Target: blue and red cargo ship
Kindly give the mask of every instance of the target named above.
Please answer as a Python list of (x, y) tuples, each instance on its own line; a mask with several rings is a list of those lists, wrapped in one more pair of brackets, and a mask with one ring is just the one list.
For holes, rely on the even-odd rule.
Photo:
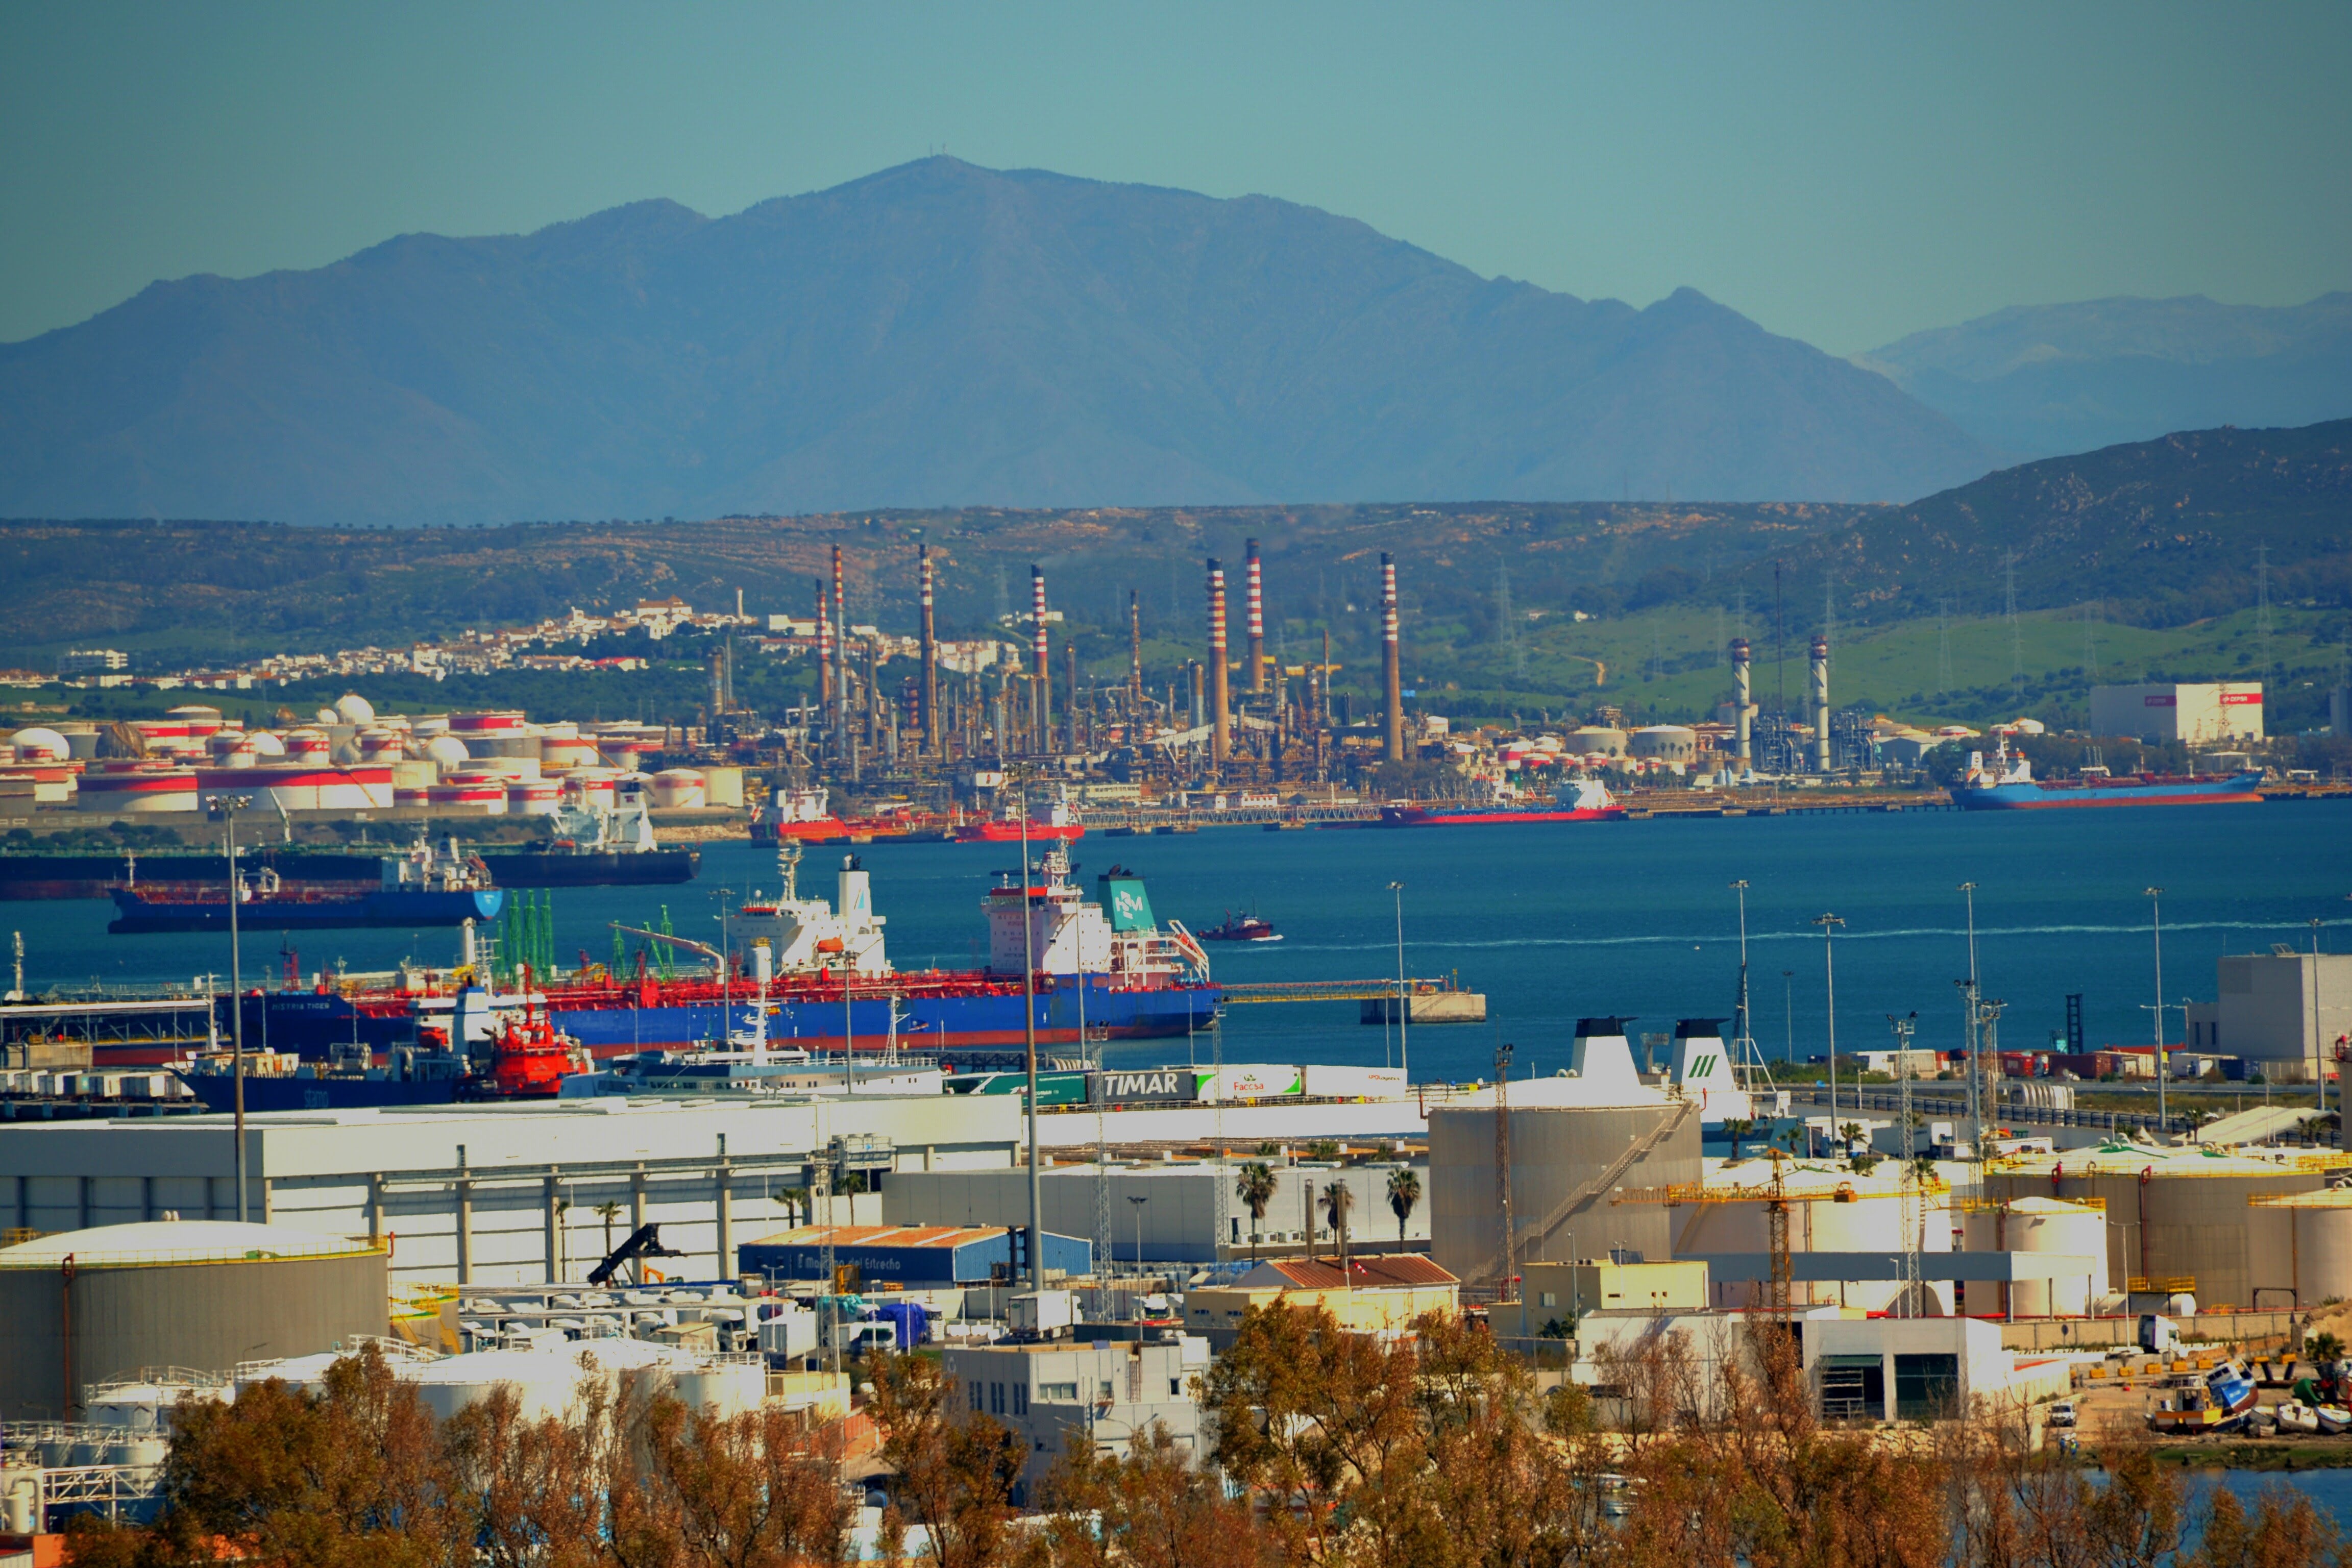
[(1950, 792), (1953, 802), (1964, 810), (2009, 810), (2250, 804), (2261, 802), (2262, 772), (2250, 770), (2225, 776), (2135, 775), (2119, 778), (2094, 776), (2078, 781), (2043, 783), (2033, 780), (2030, 762), (2021, 756), (2011, 759), (2003, 735), (1990, 767), (1985, 766), (1979, 754), (1972, 754), (1970, 771)]
[[(991, 963), (984, 970), (899, 972), (888, 966), (865, 869), (850, 857), (839, 874), (838, 906), (794, 894), (795, 845), (779, 851), (784, 890), (774, 900), (754, 896), (730, 921), (732, 945), (723, 974), (715, 960), (704, 974), (677, 978), (593, 972), (541, 978), (533, 986), (553, 1027), (603, 1059), (645, 1050), (695, 1049), (751, 1030), (756, 1019), (750, 949), (764, 942), (772, 954), (766, 1037), (780, 1050), (882, 1052), (894, 1043), (898, 1050), (927, 1054), (1001, 1050), (1024, 1045), (1022, 918), (1024, 878), (1003, 872), (982, 903), (991, 929)], [(1116, 867), (1097, 878), (1102, 902), (1087, 901), (1068, 878), (1067, 856), (1054, 847), (1027, 880), (1037, 1041), (1043, 1046), (1176, 1036), (1209, 1027), (1223, 999), (1201, 947), (1181, 925), (1157, 926), (1140, 878)], [(356, 1048), (380, 1058), (414, 1037), (418, 1009), (458, 989), (469, 977), (463, 972), (406, 975), (383, 984), (249, 992), (243, 1000), (247, 1047), (320, 1060)], [(108, 1053), (106, 1065), (132, 1065), (138, 1047)], [(223, 998), (221, 1033), (227, 1037), (229, 999)], [(1077, 967), (1080, 951), (1087, 955), (1082, 1000)]]

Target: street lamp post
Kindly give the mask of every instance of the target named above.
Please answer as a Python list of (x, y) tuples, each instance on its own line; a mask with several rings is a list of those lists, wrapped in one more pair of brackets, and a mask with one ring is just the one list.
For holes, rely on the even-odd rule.
[(1398, 1017), (1400, 1068), (1409, 1087), (1410, 1082), (1409, 1048), (1407, 1038), (1409, 1003), (1402, 936), (1402, 893), (1404, 884), (1401, 881), (1392, 881), (1387, 886), (1395, 897), (1396, 942), (1398, 971)]
[(1024, 784), (1016, 784), (1016, 814), (1020, 822), (1021, 846), (1020, 890), (1024, 941), (1023, 984), (1026, 1081), (1028, 1225), (1027, 1240), (1031, 1289), (1042, 1292), (1045, 1287), (1042, 1254), (1042, 1195), (1037, 1101), (1038, 1081), (1035, 1017), (1035, 960), (1034, 932), (1034, 907), (1030, 892), (1029, 841)]
[(2158, 1136), (2168, 1135), (2168, 1070), (2162, 1022), (2163, 1014), (2160, 921), (2160, 900), (2165, 889), (2152, 886), (2144, 889), (2151, 903), (2151, 924), (2155, 975), (2156, 1009), (2153, 1015), (2155, 1025), (2155, 1068), (2159, 1097), (2158, 1118)]
[(229, 932), (231, 937), (233, 1090), (236, 1215), (240, 1224), (248, 1218), (247, 1163), (244, 1084), (245, 1072), (239, 917), (242, 884), (236, 862), (237, 849), (234, 836), (235, 813), (251, 804), (250, 795), (218, 794), (206, 798), (207, 808), (223, 821), (225, 828), (225, 853), (227, 864), (227, 903)]
[(1139, 1277), (1143, 1273), (1142, 1206), (1150, 1201), (1147, 1195), (1128, 1194), (1128, 1199), (1133, 1210), (1136, 1230), (1135, 1267)]
[(1971, 1127), (1971, 1150), (1979, 1149), (1983, 1139), (1982, 1074), (1979, 1046), (1979, 996), (1980, 989), (1973, 921), (1973, 893), (1978, 886), (1971, 880), (1958, 885), (1965, 899), (1968, 950), (1968, 977), (1962, 987), (1966, 1006), (1964, 1043), (1968, 1062), (1969, 1084), (1966, 1102)]
[[(1836, 1059), (1833, 947), (1833, 930), (1845, 923), (1841, 917), (1826, 912), (1812, 921), (1823, 930), (1825, 971), (1828, 1019), (1827, 1030), (1830, 1128), (1832, 1138), (1837, 1137), (1836, 1110)], [(1859, 1105), (1857, 1088), (1857, 1110)]]

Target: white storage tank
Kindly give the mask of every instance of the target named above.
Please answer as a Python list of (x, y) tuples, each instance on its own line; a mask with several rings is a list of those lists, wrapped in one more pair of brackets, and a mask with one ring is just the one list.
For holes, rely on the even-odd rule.
[(552, 772), (594, 767), (601, 763), (598, 752), (593, 742), (574, 737), (548, 737), (542, 739), (540, 755), (541, 770)]
[[(1904, 1248), (1906, 1202), (1901, 1179), (1890, 1162), (1882, 1173), (1861, 1175), (1845, 1167), (1811, 1162), (1781, 1163), (1782, 1187), (1789, 1195), (1789, 1242), (1791, 1252), (1900, 1253)], [(1713, 1202), (1668, 1209), (1677, 1257), (1722, 1253), (1751, 1255), (1769, 1253), (1769, 1225), (1766, 1204), (1759, 1199)], [(1795, 1281), (1791, 1300), (1799, 1304), (1834, 1305), (1885, 1311), (1901, 1294), (1896, 1281)], [(1948, 1194), (1938, 1187), (1917, 1191), (1909, 1199), (1914, 1243), (1925, 1253), (1951, 1251)], [(1706, 1179), (1710, 1189), (1760, 1194), (1773, 1180), (1773, 1162), (1751, 1158), (1720, 1164)], [(1715, 1282), (1716, 1306), (1738, 1309), (1759, 1305), (1764, 1298), (1762, 1282), (1727, 1279)], [(1948, 1282), (1929, 1285), (1930, 1314), (1950, 1310), (1950, 1286)]]
[(79, 810), (121, 814), (196, 812), (199, 807), (196, 770), (146, 759), (132, 759), (100, 764), (97, 771), (86, 772), (79, 782)]
[(69, 743), (64, 735), (51, 728), (34, 726), (16, 731), (10, 738), (18, 763), (59, 763), (68, 760), (70, 753)]
[(421, 1404), (442, 1421), (489, 1398), (501, 1387), (512, 1388), (517, 1397), (519, 1416), (525, 1420), (562, 1416), (578, 1402), (583, 1383), (602, 1382), (608, 1389), (615, 1385), (611, 1372), (583, 1365), (577, 1355), (555, 1351), (492, 1350), (470, 1352), (431, 1362), (404, 1364), (396, 1369), (400, 1380), (415, 1389)]
[(705, 804), (711, 806), (740, 807), (743, 805), (742, 768), (733, 765), (720, 765), (702, 769)]
[(508, 814), (511, 816), (553, 816), (559, 808), (562, 787), (557, 782), (533, 779), (510, 782), (508, 787)]
[(2093, 1268), (2082, 1275), (2012, 1282), (2004, 1301), (2000, 1282), (1973, 1281), (1967, 1286), (1966, 1310), (1970, 1315), (2026, 1317), (2085, 1316), (2109, 1293), (2107, 1220), (2103, 1209), (2094, 1205), (2041, 1197), (2027, 1197), (1972, 1210), (1963, 1219), (1967, 1251), (2073, 1255), (2093, 1258)]
[(2252, 1306), (2264, 1309), (2288, 1305), (2303, 1310), (2326, 1300), (2352, 1298), (2352, 1189), (2331, 1188), (2312, 1192), (2252, 1197), (2247, 1213)]
[(337, 700), (334, 710), (340, 723), (355, 726), (363, 726), (372, 723), (375, 718), (375, 711), (369, 700), (355, 693), (347, 693)]
[(428, 790), (429, 802), (435, 809), (481, 815), (506, 815), (508, 808), (507, 781), (499, 774), (468, 771), (453, 775)]
[(683, 808), (700, 807), (706, 804), (705, 784), (702, 773), (698, 769), (672, 768), (653, 775), (650, 790), (652, 805), (664, 808)]
[(672, 1374), (672, 1387), (677, 1398), (688, 1407), (723, 1419), (758, 1409), (765, 1394), (765, 1367), (761, 1360), (749, 1358), (740, 1362), (707, 1362)]
[(440, 733), (425, 742), (424, 754), (426, 759), (439, 765), (445, 772), (465, 768), (471, 762), (471, 754), (464, 740), (453, 734)]

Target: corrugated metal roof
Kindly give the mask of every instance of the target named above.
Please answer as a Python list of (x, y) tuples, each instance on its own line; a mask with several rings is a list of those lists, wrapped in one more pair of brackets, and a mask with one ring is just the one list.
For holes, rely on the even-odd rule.
[(981, 1227), (890, 1226), (808, 1226), (758, 1238), (749, 1245), (823, 1247), (829, 1237), (834, 1247), (950, 1248), (1005, 1235), (1006, 1227)]
[(1271, 1259), (1236, 1283), (1250, 1289), (1262, 1282), (1260, 1277), (1270, 1269), (1295, 1289), (1330, 1289), (1348, 1285), (1366, 1289), (1458, 1285), (1458, 1278), (1426, 1257), (1416, 1254), (1349, 1256), (1346, 1276), (1341, 1275), (1337, 1258)]

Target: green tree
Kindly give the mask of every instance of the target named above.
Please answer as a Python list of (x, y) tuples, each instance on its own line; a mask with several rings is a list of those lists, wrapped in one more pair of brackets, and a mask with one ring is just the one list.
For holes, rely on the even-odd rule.
[(1351, 1188), (1343, 1180), (1333, 1180), (1323, 1188), (1319, 1198), (1336, 1238), (1339, 1270), (1345, 1279), (1347, 1268), (1347, 1223), (1355, 1203)]
[(1235, 1196), (1249, 1211), (1252, 1224), (1251, 1236), (1253, 1262), (1259, 1257), (1263, 1218), (1276, 1192), (1276, 1178), (1269, 1166), (1263, 1162), (1249, 1162), (1241, 1167), (1236, 1179)]
[(1398, 1220), (1400, 1252), (1405, 1249), (1407, 1223), (1423, 1194), (1419, 1175), (1410, 1167), (1400, 1167), (1391, 1173), (1386, 1184), (1387, 1201)]

